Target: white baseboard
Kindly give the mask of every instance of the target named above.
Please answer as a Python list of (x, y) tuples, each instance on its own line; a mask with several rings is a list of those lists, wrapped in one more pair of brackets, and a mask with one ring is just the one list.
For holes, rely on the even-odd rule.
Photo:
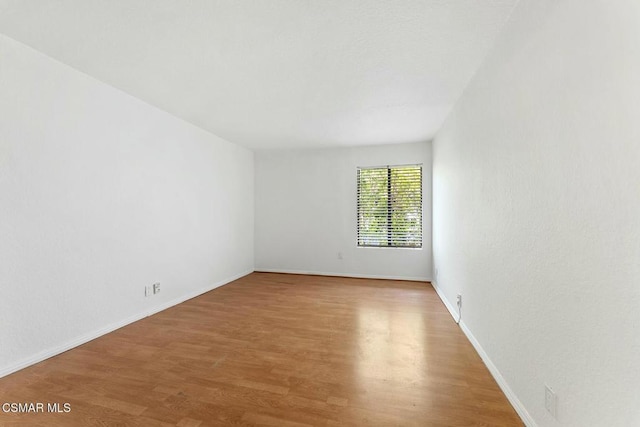
[(257, 272), (278, 273), (291, 274), (312, 275), (319, 276), (343, 277), (356, 278), (375, 279), (394, 280), (398, 280), (428, 282), (431, 280), (426, 277), (396, 276), (369, 275), (365, 274), (343, 273), (323, 272), (299, 270), (277, 269), (265, 269), (261, 268), (254, 271)]
[[(463, 332), (475, 349), (501, 389), (513, 407), (527, 427), (537, 427), (537, 423), (533, 419), (524, 406), (510, 387), (498, 369), (491, 360), (486, 352), (462, 319), (459, 325)], [(454, 319), (457, 320), (458, 316), (458, 312), (445, 296), (441, 289), (438, 286), (436, 282), (432, 282), (432, 285), (439, 297)]]
[(151, 309), (147, 311), (145, 317), (147, 317), (196, 297), (217, 288), (243, 277), (249, 274), (253, 273), (253, 270), (248, 270), (217, 282), (212, 285), (206, 287), (184, 295), (165, 303)]
[(457, 311), (444, 295), (444, 294), (438, 286), (436, 282), (434, 281), (431, 282), (432, 286), (443, 303), (455, 321), (457, 321), (459, 314)]
[(125, 326), (169, 308), (217, 288), (247, 275), (253, 272), (253, 269), (233, 276), (217, 282), (212, 285), (199, 289), (157, 306), (117, 322), (112, 323), (106, 326), (75, 338), (65, 343), (50, 349), (43, 351), (0, 369), (0, 378), (8, 375), (57, 355), (121, 328)]

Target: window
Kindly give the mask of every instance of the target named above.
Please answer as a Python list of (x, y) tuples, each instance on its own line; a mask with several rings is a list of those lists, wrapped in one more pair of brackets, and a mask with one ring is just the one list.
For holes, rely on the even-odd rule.
[(357, 246), (422, 248), (422, 165), (405, 165), (368, 168), (357, 168)]

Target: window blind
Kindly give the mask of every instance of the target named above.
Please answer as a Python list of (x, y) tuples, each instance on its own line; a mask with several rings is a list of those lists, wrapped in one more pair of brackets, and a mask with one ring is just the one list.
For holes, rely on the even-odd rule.
[(422, 248), (422, 165), (404, 165), (357, 169), (357, 246)]

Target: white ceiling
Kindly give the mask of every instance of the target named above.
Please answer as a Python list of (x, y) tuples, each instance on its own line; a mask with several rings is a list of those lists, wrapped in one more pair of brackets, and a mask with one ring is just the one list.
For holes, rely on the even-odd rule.
[(425, 141), (432, 138), (482, 61), (517, 0), (0, 0), (0, 32), (75, 68), (226, 139), (254, 149), (343, 146)]

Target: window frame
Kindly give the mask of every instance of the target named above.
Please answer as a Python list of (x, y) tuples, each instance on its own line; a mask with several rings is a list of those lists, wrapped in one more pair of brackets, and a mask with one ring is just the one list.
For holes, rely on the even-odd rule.
[[(409, 164), (386, 165), (380, 166), (358, 166), (356, 169), (356, 246), (359, 248), (381, 248), (422, 250), (424, 246), (424, 216), (423, 179), (423, 163), (411, 163)], [(391, 195), (391, 191), (393, 186), (392, 177), (392, 170), (402, 168), (418, 168), (419, 172), (419, 192), (420, 196), (419, 205), (419, 243), (415, 245), (401, 245), (397, 243), (398, 235), (394, 236), (392, 223), (393, 219), (393, 207)], [(366, 244), (362, 243), (360, 214), (361, 214), (361, 196), (360, 192), (361, 186), (360, 172), (363, 170), (375, 170), (373, 169), (386, 170), (387, 204), (387, 208), (386, 219), (387, 223), (386, 244)], [(396, 240), (395, 244), (392, 242)]]

